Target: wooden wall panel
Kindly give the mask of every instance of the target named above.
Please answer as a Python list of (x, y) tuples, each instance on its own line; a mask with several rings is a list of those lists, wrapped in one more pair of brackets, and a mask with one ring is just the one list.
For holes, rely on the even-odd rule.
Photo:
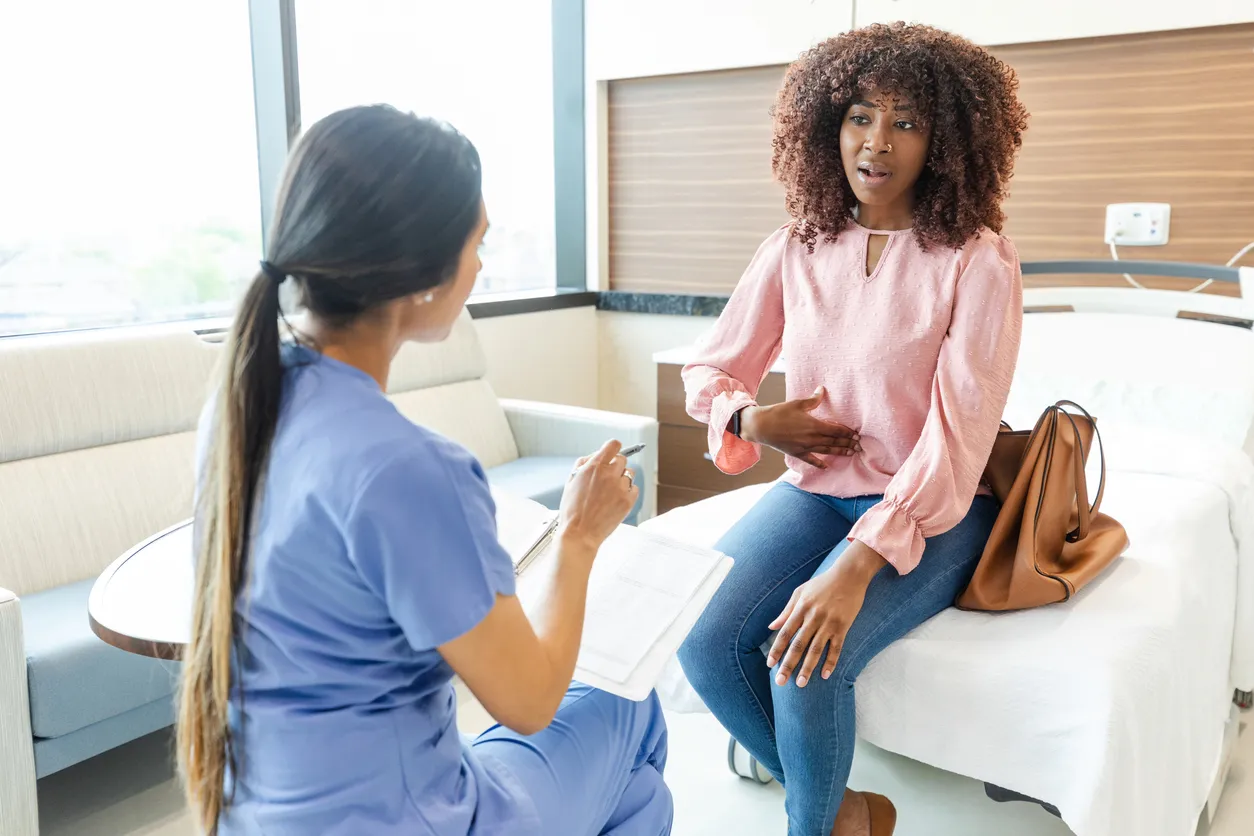
[(609, 271), (612, 290), (728, 294), (761, 240), (789, 219), (783, 208), (783, 191), (770, 172), (772, 125), (768, 110), (784, 75), (782, 66), (612, 82), (609, 86)]
[[(1032, 120), (1011, 186), (1007, 230), (1025, 260), (1109, 257), (1103, 238), (1105, 204), (1130, 200), (1172, 203), (1171, 243), (1164, 247), (1123, 249), (1124, 258), (1222, 263), (1254, 236), (1254, 24), (1206, 29), (994, 48), (995, 52), (1017, 69)], [(782, 189), (770, 175), (771, 106), (784, 67), (752, 69), (611, 82), (609, 89), (609, 268), (613, 290), (729, 294), (759, 242), (785, 220)], [(1040, 279), (1041, 284), (1120, 282), (1106, 276), (1072, 280)], [(1145, 280), (1153, 286), (1188, 286), (1191, 282)], [(1254, 252), (1241, 263), (1254, 265)]]

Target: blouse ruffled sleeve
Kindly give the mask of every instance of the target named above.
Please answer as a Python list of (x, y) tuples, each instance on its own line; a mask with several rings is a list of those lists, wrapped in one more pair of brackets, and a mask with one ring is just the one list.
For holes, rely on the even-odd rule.
[(942, 344), (932, 388), (929, 411), (919, 440), (887, 488), (884, 499), (860, 518), (848, 537), (870, 546), (903, 575), (917, 566), (924, 553), (925, 539), (945, 533), (963, 520), (970, 508), (999, 429), (1017, 360), (1022, 324), (1022, 279), (1017, 252), (1008, 240), (990, 233), (973, 245), (974, 251), (958, 279), (950, 327)]
[(699, 342), (696, 358), (682, 370), (688, 413), (695, 419), (708, 425), (709, 450), (714, 464), (726, 474), (739, 474), (760, 460), (760, 446), (742, 440), (726, 430), (735, 411), (754, 405), (761, 382), (780, 354), (784, 324), (784, 307), (782, 289), (782, 263), (792, 232), (790, 223), (776, 232), (761, 245), (743, 275), (713, 329)]

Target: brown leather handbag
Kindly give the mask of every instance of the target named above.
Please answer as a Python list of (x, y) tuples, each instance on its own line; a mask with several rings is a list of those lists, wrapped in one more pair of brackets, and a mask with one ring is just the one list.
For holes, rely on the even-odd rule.
[[(1129, 541), (1123, 525), (1099, 511), (1105, 488), (1105, 458), (1095, 420), (1081, 407), (1071, 401), (1061, 401), (1045, 410), (1032, 432), (1013, 431), (1003, 424), (983, 478), (1002, 506), (972, 580), (955, 604), (961, 609), (991, 611), (1019, 610), (1064, 601), (1092, 580), (1126, 550)], [(1094, 439), (1101, 455), (1101, 477), (1093, 503), (1089, 505), (1085, 468)]]

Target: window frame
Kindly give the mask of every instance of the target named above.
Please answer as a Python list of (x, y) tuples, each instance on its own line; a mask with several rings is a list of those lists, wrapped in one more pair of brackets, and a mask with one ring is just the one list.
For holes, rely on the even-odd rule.
[(556, 267), (556, 287), (559, 292), (587, 292), (586, 214), (585, 39), (584, 0), (551, 0), (553, 23), (553, 71)]
[[(600, 294), (588, 287), (587, 272), (584, 0), (551, 0), (554, 145), (555, 280), (553, 286), (542, 290), (473, 294), (466, 306), (475, 319), (599, 305)], [(301, 124), (295, 0), (248, 0), (248, 6), (260, 198), (259, 205), (263, 249), (268, 243), (277, 194), (290, 147), (301, 133)], [(90, 331), (183, 326), (207, 337), (230, 329), (233, 316), (188, 319), (0, 334), (0, 340), (46, 337)]]
[[(476, 318), (508, 315), (596, 304), (597, 295), (588, 291), (586, 247), (584, 0), (551, 0), (554, 142), (555, 281), (553, 287), (538, 291), (472, 295), (467, 307)], [(300, 93), (295, 0), (249, 0), (262, 222), (262, 245), (268, 243), (276, 197), (289, 148), (301, 132)]]

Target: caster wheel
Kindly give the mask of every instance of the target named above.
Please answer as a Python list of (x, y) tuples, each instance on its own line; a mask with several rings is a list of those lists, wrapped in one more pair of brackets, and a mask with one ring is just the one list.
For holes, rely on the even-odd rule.
[(742, 778), (764, 785), (772, 782), (773, 778), (734, 738), (730, 738), (728, 746), (728, 766), (731, 772)]
[(1254, 707), (1254, 692), (1248, 691), (1236, 690), (1234, 698), (1234, 702), (1240, 709), (1249, 709)]

